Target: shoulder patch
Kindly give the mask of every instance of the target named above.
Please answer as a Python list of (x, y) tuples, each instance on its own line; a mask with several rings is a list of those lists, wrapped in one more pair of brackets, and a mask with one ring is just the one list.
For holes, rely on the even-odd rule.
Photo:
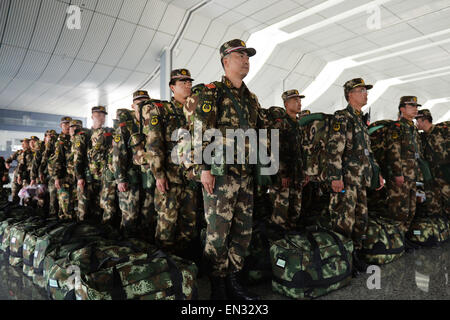
[(154, 104), (154, 105), (160, 108), (162, 108), (164, 106), (163, 103), (159, 102), (155, 103)]
[(106, 137), (111, 137), (112, 135), (112, 133), (108, 132), (107, 132), (103, 134), (105, 138)]
[(117, 144), (118, 143), (122, 140), (121, 139), (120, 135), (116, 135), (114, 138), (114, 140)]
[(151, 120), (151, 124), (154, 126), (158, 125), (159, 121), (158, 116), (153, 116)]
[(209, 83), (211, 84), (204, 85), (209, 89), (215, 89), (216, 87), (217, 86), (213, 83)]
[(395, 125), (396, 126), (400, 128), (401, 126), (402, 125), (398, 122), (396, 122)]
[(400, 137), (399, 136), (398, 132), (394, 131), (392, 135), (392, 139), (395, 140), (396, 140)]

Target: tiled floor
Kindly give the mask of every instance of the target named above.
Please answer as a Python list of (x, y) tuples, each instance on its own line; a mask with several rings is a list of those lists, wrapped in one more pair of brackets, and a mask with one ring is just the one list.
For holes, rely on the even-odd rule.
[[(325, 300), (338, 300), (342, 299), (349, 300), (426, 300), (430, 299), (443, 300), (450, 300), (450, 281), (449, 277), (450, 265), (450, 242), (438, 248), (424, 248), (405, 255), (393, 263), (381, 267), (380, 289), (369, 289), (367, 285), (368, 280), (372, 283), (370, 274), (364, 274), (352, 280), (350, 285), (321, 298)], [(32, 281), (23, 276), (21, 269), (11, 267), (0, 257), (0, 300), (47, 300), (46, 292), (33, 285)], [(285, 300), (289, 299), (272, 292), (270, 282), (250, 289), (266, 300)], [(199, 295), (201, 300), (207, 300), (209, 296), (209, 285), (207, 277), (202, 277), (199, 281)]]

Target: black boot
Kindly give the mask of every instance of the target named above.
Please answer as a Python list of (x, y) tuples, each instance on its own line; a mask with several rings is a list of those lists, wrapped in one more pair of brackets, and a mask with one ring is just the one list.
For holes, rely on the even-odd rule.
[(210, 300), (216, 301), (217, 300), (227, 300), (226, 286), (225, 281), (225, 277), (216, 277), (210, 276), (209, 279), (210, 279), (211, 287), (211, 293)]
[(258, 296), (246, 290), (239, 282), (238, 278), (237, 273), (232, 273), (226, 277), (226, 291), (229, 298), (229, 299), (236, 300), (246, 300), (250, 301), (255, 300), (259, 300)]
[(357, 277), (359, 275), (363, 273), (366, 273), (369, 266), (363, 259), (362, 260), (358, 251), (354, 251), (353, 254), (353, 269), (352, 271), (353, 277)]

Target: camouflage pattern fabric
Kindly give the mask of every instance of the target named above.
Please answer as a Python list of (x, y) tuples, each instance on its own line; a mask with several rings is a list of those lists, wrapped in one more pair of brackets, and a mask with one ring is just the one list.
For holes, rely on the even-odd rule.
[(272, 290), (277, 293), (296, 299), (311, 299), (319, 297), (348, 285), (351, 280), (353, 244), (351, 240), (346, 239), (341, 235), (328, 231), (322, 230), (313, 232), (307, 231), (300, 233), (289, 233), (284, 238), (273, 243), (270, 249), (270, 253), (273, 273)]
[(33, 159), (34, 155), (32, 150), (28, 149), (23, 152), (19, 158), (18, 165), (18, 170), (17, 174), (22, 180), (23, 185), (25, 185), (29, 184), (30, 180), (30, 176)]
[(436, 214), (440, 214), (441, 210), (450, 218), (450, 139), (450, 127), (444, 123), (433, 125), (429, 131), (420, 134), (423, 155), (430, 165), (431, 170), (434, 180), (427, 188), (427, 198), (433, 199), (434, 203), (430, 204), (429, 210)]
[(445, 216), (433, 216), (431, 217), (418, 218), (414, 219), (408, 232), (406, 236), (410, 241), (416, 244), (423, 246), (434, 246), (439, 244), (445, 242), (450, 239), (450, 227), (448, 218)]
[(296, 230), (300, 220), (302, 205), (302, 187), (292, 188), (273, 187), (270, 190), (273, 206), (272, 216), (271, 214), (270, 220), (273, 224), (277, 225), (288, 231)]
[(366, 232), (368, 217), (368, 213), (366, 191), (372, 184), (372, 179), (378, 179), (378, 177), (373, 177), (374, 166), (378, 166), (376, 162), (373, 158), (373, 154), (370, 147), (370, 140), (366, 124), (363, 122), (362, 114), (349, 105), (347, 109), (336, 112), (331, 122), (330, 135), (327, 148), (329, 162), (328, 169), (329, 181), (343, 180), (345, 191), (331, 194), (329, 210), (330, 214), (330, 226), (333, 230), (353, 239), (356, 250), (361, 249), (363, 239)]
[(39, 168), (39, 177), (42, 177), (43, 179), (42, 183), (46, 184), (48, 186), (49, 196), (49, 215), (52, 216), (57, 215), (59, 211), (59, 206), (58, 199), (57, 190), (54, 184), (55, 183), (54, 179), (50, 176), (49, 171), (49, 160), (53, 155), (55, 151), (56, 142), (58, 138), (55, 136), (51, 136), (50, 141), (45, 144), (45, 149), (44, 149), (41, 161)]
[[(13, 181), (11, 182), (12, 188), (12, 202), (15, 203), (19, 203), (20, 198), (19, 200), (18, 194), (21, 188), (21, 184), (17, 184), (17, 178), (19, 166), (17, 165), (15, 171), (14, 169)], [(15, 152), (4, 162), (7, 164), (11, 164), (15, 160), (18, 164), (22, 153), (23, 153), (23, 150), (19, 150)]]
[(366, 238), (363, 242), (363, 247), (361, 251), (361, 254), (365, 262), (370, 263), (368, 264), (382, 265), (390, 263), (401, 257), (404, 253), (404, 234), (397, 225), (379, 217), (370, 217), (366, 234)]
[(386, 184), (387, 198), (387, 203), (388, 209), (385, 211), (380, 213), (379, 215), (399, 223), (402, 230), (405, 234), (409, 229), (414, 218), (416, 209), (416, 195), (417, 191), (416, 182), (409, 181), (405, 181), (401, 187), (398, 187), (395, 182), (388, 180)]

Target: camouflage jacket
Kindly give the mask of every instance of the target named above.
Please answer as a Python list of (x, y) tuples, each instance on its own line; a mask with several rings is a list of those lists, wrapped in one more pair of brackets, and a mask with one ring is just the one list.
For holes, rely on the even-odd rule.
[(74, 137), (76, 136), (71, 136), (69, 141), (61, 142), (56, 146), (56, 150), (55, 175), (57, 178), (62, 180), (66, 183), (74, 183), (75, 178), (74, 161), (74, 150), (75, 152)]
[(90, 136), (86, 134), (82, 135), (78, 135), (74, 142), (76, 143), (74, 155), (75, 169), (75, 174), (78, 179), (83, 179), (85, 176), (88, 180), (92, 178), (101, 182), (102, 175), (108, 164), (108, 157), (112, 152), (112, 146), (113, 128), (100, 128), (98, 129), (92, 129)]
[(63, 146), (64, 150), (70, 148), (70, 135), (66, 135), (61, 133), (58, 137), (58, 138), (54, 145), (54, 153), (49, 156), (48, 161), (48, 173), (51, 178), (56, 179), (58, 178), (57, 173), (57, 160), (59, 156), (58, 150)]
[(177, 145), (177, 141), (172, 141), (172, 135), (179, 129), (183, 129), (187, 130), (187, 123), (182, 104), (174, 100), (172, 102), (153, 100), (144, 102), (143, 113), (146, 138), (145, 151), (146, 149), (146, 163), (148, 163), (153, 174), (156, 179), (160, 179), (167, 178), (170, 182), (180, 184), (184, 183), (184, 172), (182, 166), (173, 162), (172, 156), (172, 152)]
[(25, 151), (20, 155), (18, 163), (18, 169), (17, 174), (22, 180), (26, 180), (30, 183), (30, 176), (32, 163), (34, 154), (32, 150), (30, 149)]
[(8, 176), (8, 170), (5, 165), (5, 159), (2, 157), (0, 157), (0, 190), (4, 182), (3, 179)]
[(386, 147), (387, 145), (386, 159), (387, 171), (390, 179), (391, 178), (404, 176), (406, 180), (413, 181), (419, 181), (423, 178), (419, 166), (418, 159), (419, 157), (423, 158), (420, 145), (420, 140), (418, 131), (414, 124), (403, 118), (399, 121), (397, 121), (390, 125), (386, 133)]
[(54, 155), (57, 138), (53, 136), (49, 142), (45, 144), (45, 147), (39, 167), (38, 172), (39, 172), (39, 176), (49, 177), (50, 175), (48, 169), (48, 163), (50, 158)]
[(39, 169), (42, 159), (45, 148), (45, 145), (43, 141), (39, 142), (39, 147), (34, 153), (31, 169), (30, 178), (32, 180), (38, 180), (39, 178)]
[(428, 162), (432, 171), (434, 177), (438, 177), (442, 175), (440, 171), (441, 167), (450, 165), (450, 130), (448, 126), (443, 124), (433, 125), (429, 132), (424, 132), (420, 134), (420, 138), (422, 146), (423, 154), (425, 158)]
[(343, 180), (345, 185), (349, 185), (361, 187), (370, 187), (373, 178), (378, 179), (378, 177), (373, 177), (373, 165), (378, 165), (374, 159), (370, 144), (370, 139), (366, 123), (364, 121), (361, 114), (357, 114), (353, 107), (349, 105), (346, 109), (337, 111), (331, 121), (331, 125), (329, 139), (327, 146), (327, 156), (329, 160), (328, 169), (328, 177), (330, 181)]
[[(6, 164), (10, 164), (14, 161), (17, 161), (18, 164), (20, 156), (22, 154), (23, 150), (21, 149), (12, 154), (11, 156), (7, 158), (5, 162)], [(16, 176), (18, 171), (18, 165), (17, 165), (15, 170), (14, 172), (14, 176)]]
[(135, 185), (139, 183), (140, 168), (133, 163), (133, 150), (130, 145), (130, 141), (132, 134), (140, 132), (136, 121), (131, 121), (119, 122), (119, 128), (116, 129), (113, 141), (113, 150), (112, 165), (114, 169), (114, 175), (117, 183), (127, 183), (133, 185)]
[[(234, 151), (234, 164), (227, 164), (225, 169), (236, 174), (250, 174), (254, 173), (254, 165), (249, 160), (250, 146), (255, 147), (255, 142), (251, 143), (249, 139), (245, 139), (244, 150), (236, 150), (235, 139), (227, 139), (227, 129), (235, 130), (239, 129), (243, 129), (244, 133), (247, 129), (264, 129), (268, 127), (267, 121), (256, 96), (250, 92), (245, 83), (243, 83), (240, 89), (235, 88), (229, 79), (223, 77), (221, 82), (216, 82), (206, 85), (204, 89), (193, 95), (188, 101), (186, 105), (186, 110), (195, 110), (194, 115), (194, 120), (202, 125), (201, 131), (204, 137), (206, 131), (212, 129), (217, 129), (221, 132), (223, 139), (223, 148), (227, 146)], [(211, 165), (206, 163), (204, 158), (199, 170), (211, 170)], [(202, 142), (202, 153), (211, 144), (211, 140)], [(233, 101), (227, 93), (227, 89), (238, 104), (240, 112), (236, 107)], [(244, 164), (238, 164), (238, 156), (244, 155)], [(226, 159), (226, 153), (224, 150), (224, 159)]]

